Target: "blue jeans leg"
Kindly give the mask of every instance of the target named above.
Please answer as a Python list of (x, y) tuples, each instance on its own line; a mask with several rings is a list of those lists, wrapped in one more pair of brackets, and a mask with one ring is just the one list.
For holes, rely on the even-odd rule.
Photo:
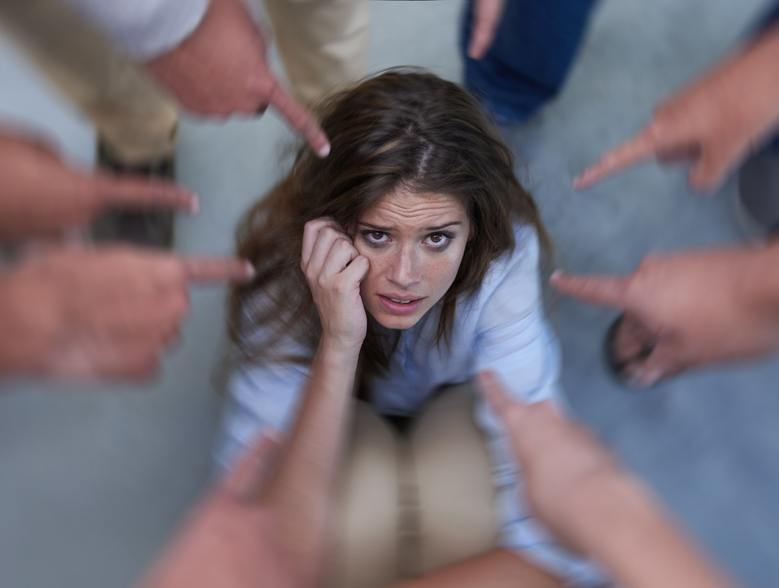
[(469, 58), (467, 52), (473, 18), (473, 0), (469, 0), (462, 19), (461, 48), (464, 61), (464, 78), (466, 88), (479, 99), (487, 112), (495, 116), (501, 125), (509, 125), (526, 119), (557, 94), (564, 82), (581, 42), (596, 0), (508, 0), (493, 45), (483, 59), (477, 61)]

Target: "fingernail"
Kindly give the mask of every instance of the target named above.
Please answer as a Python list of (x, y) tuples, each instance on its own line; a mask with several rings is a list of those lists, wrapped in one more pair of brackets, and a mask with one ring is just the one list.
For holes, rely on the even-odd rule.
[(331, 150), (331, 146), (329, 142), (323, 146), (319, 151), (317, 154), (319, 158), (326, 158), (329, 154)]
[(562, 270), (558, 269), (556, 269), (551, 273), (550, 277), (550, 281), (552, 281), (556, 280), (562, 276), (563, 274)]
[(249, 261), (245, 261), (245, 265), (246, 277), (247, 280), (251, 280), (255, 278), (257, 274), (256, 268)]

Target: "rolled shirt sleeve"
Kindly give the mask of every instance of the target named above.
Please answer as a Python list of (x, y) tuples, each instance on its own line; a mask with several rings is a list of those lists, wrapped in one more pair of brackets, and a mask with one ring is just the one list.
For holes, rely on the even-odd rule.
[(164, 53), (178, 45), (198, 27), (211, 0), (62, 0), (69, 6), (98, 28), (115, 46), (123, 54), (136, 61), (145, 61)]
[[(505, 262), (508, 266), (494, 268), (501, 278), (483, 308), (479, 319), (475, 349), (478, 370), (489, 368), (497, 372), (508, 387), (512, 396), (525, 402), (535, 402), (550, 399), (562, 407), (564, 401), (558, 386), (560, 355), (557, 340), (545, 320), (538, 274), (539, 247), (536, 232), (526, 226), (519, 234), (515, 254)], [(546, 529), (531, 513), (523, 498), (522, 477), (498, 422), (485, 402), (479, 400), (476, 409), (476, 419), (487, 437), (491, 459), (501, 546), (518, 552), (572, 584), (578, 586), (609, 586), (609, 579), (594, 563), (571, 553), (552, 538)]]

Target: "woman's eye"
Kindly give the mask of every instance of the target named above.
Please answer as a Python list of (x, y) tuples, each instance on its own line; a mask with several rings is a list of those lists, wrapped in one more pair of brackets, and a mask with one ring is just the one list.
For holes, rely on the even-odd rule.
[(363, 235), (365, 240), (370, 244), (374, 244), (374, 245), (383, 243), (387, 241), (387, 237), (386, 233), (379, 231), (363, 231)]
[(427, 243), (435, 248), (442, 248), (446, 246), (453, 237), (453, 235), (445, 233), (434, 233), (427, 236), (426, 241)]

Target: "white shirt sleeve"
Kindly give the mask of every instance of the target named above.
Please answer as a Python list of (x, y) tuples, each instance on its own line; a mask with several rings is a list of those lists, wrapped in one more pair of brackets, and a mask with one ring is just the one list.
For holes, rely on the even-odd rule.
[(179, 44), (195, 30), (200, 23), (211, 0), (61, 0), (98, 28), (115, 46), (120, 52), (132, 59), (139, 61), (145, 61), (166, 52)]

